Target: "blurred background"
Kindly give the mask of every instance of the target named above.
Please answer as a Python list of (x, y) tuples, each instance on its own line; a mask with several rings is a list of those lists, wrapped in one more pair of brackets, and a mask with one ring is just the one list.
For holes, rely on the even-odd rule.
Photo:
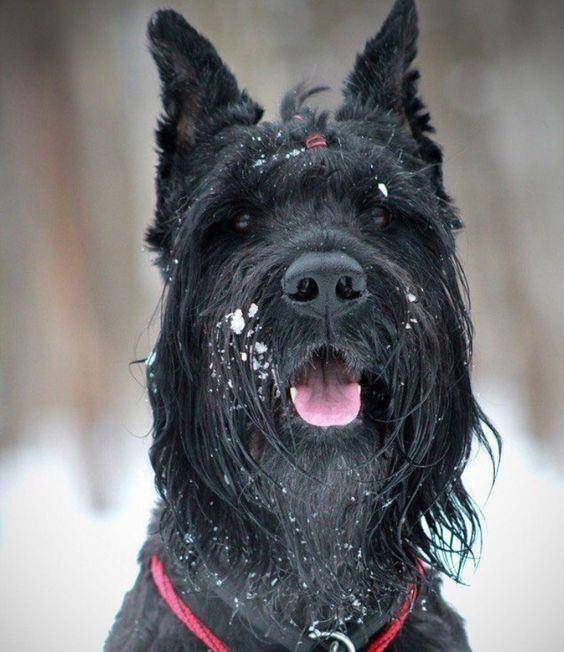
[[(0, 429), (0, 650), (99, 651), (111, 621), (136, 573), (135, 558), (155, 496), (147, 457), (150, 423), (140, 366), (129, 363), (148, 354), (156, 331), (150, 324), (160, 296), (160, 279), (143, 247), (143, 232), (152, 215), (154, 166), (153, 129), (159, 108), (157, 77), (146, 47), (145, 26), (158, 1), (0, 0)], [(478, 571), (466, 570), (467, 587), (445, 586), (449, 598), (466, 617), (475, 652), (561, 650), (564, 515), (563, 360), (563, 259), (562, 196), (564, 173), (564, 4), (559, 0), (465, 0), (420, 0), (422, 90), (445, 150), (447, 187), (461, 208), (467, 227), (459, 242), (472, 293), (476, 338), (475, 382), (483, 404), (504, 435), (505, 451), (498, 482), (489, 497), (489, 466), (478, 452), (466, 476), (486, 517), (483, 559)], [(274, 118), (282, 92), (299, 80), (332, 84), (326, 103), (336, 107), (341, 83), (366, 39), (376, 32), (393, 0), (185, 0), (170, 2), (213, 41), (240, 81)]]

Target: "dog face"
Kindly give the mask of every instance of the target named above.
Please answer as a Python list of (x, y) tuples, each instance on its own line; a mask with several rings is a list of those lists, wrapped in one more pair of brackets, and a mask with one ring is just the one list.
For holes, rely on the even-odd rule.
[(160, 155), (156, 223), (147, 234), (166, 279), (161, 333), (148, 372), (155, 423), (152, 456), (172, 538), (181, 549), (188, 540), (191, 554), (211, 556), (238, 567), (261, 564), (277, 603), (314, 605), (310, 618), (359, 616), (375, 600), (374, 585), (382, 592), (409, 584), (419, 557), (449, 572), (442, 551), (468, 555), (476, 527), (475, 515), (460, 479), (474, 436), (483, 439), (483, 416), (473, 397), (469, 377), (471, 328), (464, 301), (464, 280), (455, 255), (454, 232), (461, 224), (442, 184), (441, 152), (429, 136), (429, 117), (416, 93), (417, 73), (411, 70), (418, 24), (412, 1), (399, 0), (377, 36), (367, 43), (344, 87), (344, 103), (334, 116), (309, 110), (304, 101), (318, 90), (295, 89), (283, 99), (280, 123), (259, 122), (263, 111), (242, 91), (211, 45), (173, 11), (158, 12), (149, 25), (150, 44), (160, 72), (164, 110), (157, 133)]

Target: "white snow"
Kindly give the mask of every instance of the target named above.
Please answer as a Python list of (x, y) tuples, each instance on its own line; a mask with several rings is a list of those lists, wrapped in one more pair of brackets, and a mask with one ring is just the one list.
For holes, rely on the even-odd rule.
[(286, 160), (295, 157), (299, 155), (306, 150), (304, 149), (295, 148), (291, 150), (285, 155)]
[(227, 319), (229, 319), (230, 323), (230, 327), (232, 331), (236, 334), (240, 335), (243, 331), (245, 326), (245, 320), (243, 316), (241, 308), (237, 308), (234, 312), (227, 315)]
[[(116, 504), (103, 512), (94, 511), (86, 500), (84, 474), (77, 450), (65, 435), (64, 425), (56, 425), (43, 434), (42, 444), (9, 453), (0, 461), (0, 648), (14, 652), (99, 652), (125, 592), (132, 586), (137, 572), (136, 556), (144, 538), (151, 507), (155, 499), (152, 475), (147, 458), (148, 439), (136, 439), (122, 432), (115, 435), (128, 440), (128, 452), (111, 460), (120, 470), (114, 492)], [(474, 459), (464, 477), (485, 514), (484, 555), (476, 573), (469, 568), (464, 578), (471, 586), (461, 588), (445, 580), (445, 594), (466, 619), (471, 644), (476, 652), (527, 651), (559, 652), (561, 648), (562, 586), (564, 579), (562, 540), (564, 529), (564, 480), (531, 443), (524, 430), (525, 416), (518, 412), (519, 400), (489, 392), (485, 406), (505, 435), (503, 460), (496, 486), (489, 500), (489, 465), (483, 454)], [(34, 622), (29, 623), (32, 609)]]
[(268, 349), (267, 345), (262, 342), (258, 341), (257, 341), (254, 347), (255, 350), (258, 355), (262, 355), (266, 353)]
[(122, 480), (116, 488), (116, 503), (101, 513), (93, 510), (84, 494), (85, 482), (77, 449), (63, 436), (64, 425), (49, 431), (49, 443), (18, 451), (0, 462), (0, 595), (0, 649), (12, 652), (99, 652), (125, 593), (132, 586), (137, 574), (136, 556), (144, 539), (151, 509), (155, 501), (152, 473), (147, 458), (148, 439), (135, 439), (122, 430), (115, 435), (131, 440), (128, 453), (107, 463), (123, 465)]
[(249, 308), (248, 312), (248, 316), (249, 318), (253, 318), (257, 314), (258, 310), (258, 306), (256, 303), (252, 303)]
[[(485, 410), (492, 418), (504, 437), (502, 462), (497, 480), (489, 499), (490, 485), (489, 462), (483, 452), (476, 456), (465, 473), (465, 483), (483, 511), (485, 519), (483, 556), (477, 570), (468, 567), (464, 577), (469, 586), (459, 586), (445, 580), (445, 594), (465, 618), (472, 648), (478, 652), (497, 652), (501, 650), (557, 652), (562, 650), (560, 624), (563, 606), (561, 588), (564, 578), (564, 558), (562, 552), (562, 539), (564, 531), (564, 478), (561, 471), (551, 464), (549, 456), (544, 457), (527, 436), (525, 413), (520, 410), (520, 401), (492, 390), (479, 398)], [(536, 628), (532, 623), (542, 623), (542, 627)]]

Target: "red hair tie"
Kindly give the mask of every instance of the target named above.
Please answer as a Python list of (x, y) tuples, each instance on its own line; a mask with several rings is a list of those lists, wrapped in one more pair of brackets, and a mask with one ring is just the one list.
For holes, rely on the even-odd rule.
[(327, 147), (327, 142), (324, 136), (319, 133), (309, 135), (305, 142), (305, 144), (307, 149), (310, 149), (322, 147)]

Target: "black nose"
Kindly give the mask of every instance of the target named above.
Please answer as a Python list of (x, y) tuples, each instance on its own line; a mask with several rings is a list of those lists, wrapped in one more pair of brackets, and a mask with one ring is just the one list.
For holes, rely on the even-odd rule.
[(361, 266), (355, 259), (341, 252), (312, 252), (300, 255), (289, 267), (281, 281), (285, 298), (289, 301), (297, 312), (321, 318), (334, 317), (345, 312), (363, 300), (366, 293), (366, 276)]

